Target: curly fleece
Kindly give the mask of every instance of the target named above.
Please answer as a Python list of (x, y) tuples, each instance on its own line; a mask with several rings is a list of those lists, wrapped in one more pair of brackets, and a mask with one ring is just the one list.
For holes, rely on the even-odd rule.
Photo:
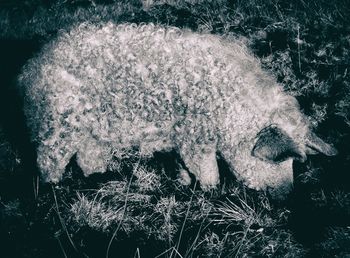
[(72, 156), (76, 154), (78, 164), (86, 175), (96, 172), (105, 172), (114, 154), (137, 146), (143, 156), (148, 156), (157, 151), (166, 151), (175, 148), (181, 156), (188, 170), (194, 174), (204, 188), (215, 186), (219, 181), (216, 153), (220, 153), (230, 166), (234, 174), (248, 186), (255, 189), (289, 189), (293, 180), (292, 159), (280, 163), (266, 162), (251, 155), (259, 131), (271, 124), (282, 128), (302, 149), (304, 138), (308, 131), (308, 122), (300, 112), (297, 100), (283, 92), (282, 87), (276, 83), (273, 77), (262, 70), (257, 59), (252, 56), (240, 40), (234, 40), (215, 35), (200, 34), (171, 27), (164, 27), (151, 24), (92, 24), (84, 23), (67, 32), (62, 32), (25, 66), (19, 80), (24, 99), (25, 111), (32, 138), (37, 146), (38, 165), (45, 181), (58, 182)]

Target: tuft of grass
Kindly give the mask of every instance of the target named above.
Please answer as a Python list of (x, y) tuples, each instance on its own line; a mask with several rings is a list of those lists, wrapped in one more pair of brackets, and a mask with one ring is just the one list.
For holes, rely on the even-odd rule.
[[(143, 232), (146, 235), (154, 237), (155, 239), (162, 240), (172, 243), (179, 227), (176, 223), (180, 223), (181, 218), (183, 217), (190, 201), (179, 201), (175, 194), (184, 195), (181, 191), (171, 193), (165, 191), (164, 180), (165, 174), (158, 175), (153, 169), (148, 169), (143, 166), (135, 166), (131, 177), (126, 177), (120, 181), (111, 181), (103, 185), (97, 190), (93, 190), (87, 193), (78, 193), (76, 199), (71, 206), (70, 211), (73, 221), (79, 225), (79, 227), (87, 226), (93, 229), (105, 232), (113, 232), (113, 227), (121, 223), (121, 229), (127, 236), (133, 231)], [(192, 220), (200, 220), (207, 208), (203, 209), (207, 203), (203, 198), (198, 197), (196, 205), (190, 209), (197, 209), (192, 215)], [(166, 178), (166, 183), (173, 182), (170, 178)], [(198, 210), (199, 204), (202, 209)], [(125, 204), (125, 211), (122, 209)]]
[(211, 220), (225, 229), (225, 232), (210, 232), (204, 236), (202, 243), (204, 250), (214, 257), (248, 257), (253, 256), (262, 257), (279, 256), (288, 257), (300, 257), (306, 253), (302, 247), (294, 238), (291, 231), (288, 228), (287, 223), (290, 211), (284, 208), (277, 208), (272, 205), (264, 193), (254, 197), (248, 197), (244, 189), (241, 189), (226, 197), (225, 201), (218, 202), (213, 212)]
[[(250, 206), (246, 200), (239, 198), (238, 203), (235, 203), (231, 200), (227, 198), (225, 202), (221, 202), (217, 209), (217, 214), (221, 214), (221, 218), (214, 221), (220, 223), (242, 223), (249, 228), (253, 225), (259, 226), (264, 224), (264, 219), (262, 216), (262, 210), (257, 210), (253, 202)], [(265, 205), (270, 206), (267, 202)], [(269, 207), (265, 207), (265, 209), (269, 209)]]

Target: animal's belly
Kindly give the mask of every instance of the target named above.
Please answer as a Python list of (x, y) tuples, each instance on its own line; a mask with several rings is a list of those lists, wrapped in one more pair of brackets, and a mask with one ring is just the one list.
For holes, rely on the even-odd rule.
[(136, 119), (131, 121), (125, 120), (120, 120), (113, 123), (109, 123), (109, 127), (107, 131), (100, 127), (100, 132), (94, 132), (94, 137), (96, 137), (103, 141), (111, 142), (114, 148), (120, 148), (139, 147), (141, 150), (147, 148), (150, 152), (152, 148), (155, 151), (171, 148), (168, 146), (172, 145), (170, 140), (174, 121), (157, 121), (151, 122), (145, 121), (141, 119)]

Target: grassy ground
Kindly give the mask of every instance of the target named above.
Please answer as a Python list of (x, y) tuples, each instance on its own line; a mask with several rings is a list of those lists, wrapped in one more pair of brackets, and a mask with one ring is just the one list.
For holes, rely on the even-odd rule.
[[(2, 0), (0, 4), (0, 83), (0, 239), (2, 257), (237, 257), (350, 257), (350, 65), (350, 7), (345, 0), (278, 1), (274, 0), (220, 0), (216, 1), (194, 0), (139, 0), (127, 1), (99, 0), (36, 0), (16, 1)], [(260, 59), (265, 69), (272, 72), (290, 94), (296, 96), (304, 112), (312, 118), (315, 131), (339, 150), (339, 155), (333, 158), (317, 156), (310, 157), (305, 164), (294, 163), (295, 191), (286, 203), (275, 203), (264, 193), (246, 189), (230, 176), (224, 162), (220, 160), (220, 167), (223, 178), (220, 189), (204, 194), (195, 184), (185, 188), (176, 181), (177, 156), (173, 153), (159, 153), (151, 160), (139, 160), (137, 152), (124, 154), (122, 166), (115, 166), (109, 173), (83, 178), (73, 159), (67, 170), (65, 180), (57, 186), (43, 185), (38, 179), (33, 148), (29, 142), (19, 98), (15, 90), (15, 78), (24, 63), (61, 29), (67, 29), (75, 23), (83, 21), (152, 22), (190, 28), (197, 31), (245, 36), (250, 47)]]

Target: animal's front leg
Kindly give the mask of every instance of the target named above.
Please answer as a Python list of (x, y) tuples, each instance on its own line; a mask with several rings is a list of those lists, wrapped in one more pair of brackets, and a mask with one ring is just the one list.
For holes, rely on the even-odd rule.
[(216, 157), (216, 148), (214, 144), (210, 145), (200, 145), (190, 146), (184, 143), (180, 149), (180, 154), (186, 166), (190, 172), (194, 174), (197, 180), (199, 180), (202, 189), (206, 191), (215, 188), (219, 183), (219, 174), (217, 162)]

